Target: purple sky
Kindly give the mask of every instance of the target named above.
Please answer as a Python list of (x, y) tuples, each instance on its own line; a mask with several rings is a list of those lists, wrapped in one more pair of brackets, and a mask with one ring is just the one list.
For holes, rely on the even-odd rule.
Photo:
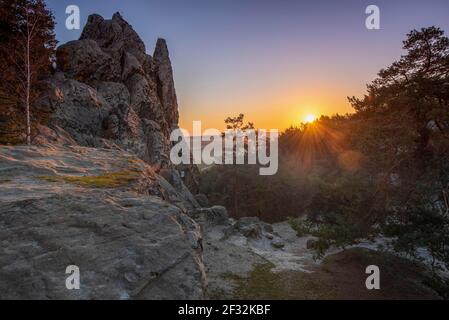
[[(148, 53), (152, 54), (156, 39), (161, 36), (167, 40), (173, 65), (181, 116), (181, 126), (190, 130), (192, 120), (203, 120), (203, 128), (223, 128), (223, 118), (242, 112), (260, 128), (274, 128), (283, 129), (291, 124), (299, 124), (309, 114), (318, 115), (351, 112), (346, 96), (363, 95), (366, 83), (374, 79), (378, 71), (400, 57), (402, 44), (406, 34), (412, 29), (436, 25), (449, 32), (449, 0), (370, 0), (309, 1), (275, 0), (130, 0), (126, 1), (112, 0), (46, 0), (57, 20), (57, 38), (61, 43), (78, 38), (81, 32), (65, 30), (65, 7), (73, 3), (80, 6), (82, 26), (90, 13), (97, 13), (108, 19), (118, 10), (141, 36), (146, 45)], [(381, 30), (366, 30), (365, 25), (365, 8), (370, 4), (379, 5), (381, 12)]]

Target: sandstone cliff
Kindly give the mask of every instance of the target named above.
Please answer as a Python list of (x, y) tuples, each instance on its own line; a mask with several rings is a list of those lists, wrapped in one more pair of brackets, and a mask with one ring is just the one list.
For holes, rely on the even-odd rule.
[(117, 12), (109, 21), (96, 14), (90, 16), (79, 40), (69, 42), (60, 46), (57, 50), (57, 72), (50, 81), (51, 90), (40, 102), (40, 108), (45, 109), (51, 115), (47, 128), (43, 128), (40, 135), (34, 140), (38, 143), (63, 143), (94, 147), (118, 147), (134, 153), (156, 169), (170, 167), (169, 152), (171, 144), (169, 140), (170, 132), (178, 126), (178, 107), (170, 58), (165, 40), (158, 39), (153, 56), (147, 54), (145, 45), (133, 28)]
[[(199, 225), (187, 215), (198, 209), (198, 204), (169, 160), (170, 132), (178, 126), (178, 109), (171, 64), (166, 43), (162, 38), (157, 41), (153, 56), (147, 55), (144, 43), (128, 23), (117, 13), (109, 21), (96, 14), (90, 16), (79, 40), (68, 42), (57, 49), (57, 63), (56, 72), (49, 81), (49, 92), (40, 99), (37, 108), (49, 114), (49, 122), (40, 126), (33, 147), (0, 147), (0, 299), (198, 299), (204, 297), (206, 284), (202, 256), (202, 237)], [(65, 267), (76, 264), (81, 270), (81, 290), (68, 290), (65, 286)]]

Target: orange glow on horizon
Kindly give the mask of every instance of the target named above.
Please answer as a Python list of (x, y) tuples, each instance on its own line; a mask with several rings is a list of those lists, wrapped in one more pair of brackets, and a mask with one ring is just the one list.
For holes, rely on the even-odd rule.
[[(276, 129), (283, 131), (292, 126), (298, 126), (302, 123), (308, 123), (313, 122), (323, 115), (331, 116), (337, 113), (342, 114), (351, 113), (353, 110), (343, 93), (346, 91), (357, 91), (355, 90), (345, 90), (334, 88), (326, 90), (319, 90), (315, 88), (305, 88), (300, 96), (294, 89), (282, 91), (266, 99), (262, 92), (262, 97), (256, 96), (239, 101), (231, 95), (224, 99), (219, 100), (211, 106), (206, 100), (180, 102), (180, 127), (192, 131), (192, 121), (197, 120), (202, 121), (202, 128), (215, 128), (219, 130), (225, 130), (225, 126), (224, 119), (231, 116), (235, 116), (242, 112), (245, 116), (245, 122), (249, 121), (254, 123), (256, 128), (267, 129)], [(308, 118), (311, 114), (315, 119)]]

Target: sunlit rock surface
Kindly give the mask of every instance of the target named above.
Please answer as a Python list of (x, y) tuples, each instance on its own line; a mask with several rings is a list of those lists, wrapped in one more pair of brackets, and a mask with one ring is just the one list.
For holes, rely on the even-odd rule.
[[(184, 213), (192, 205), (187, 197), (174, 189), (166, 180), (154, 173), (153, 169), (135, 156), (122, 151), (79, 147), (0, 147), (0, 299), (200, 299), (204, 297), (205, 281), (201, 250), (201, 235), (198, 225)], [(81, 273), (80, 290), (67, 290), (65, 283), (67, 276), (64, 271), (68, 265), (77, 265)]]

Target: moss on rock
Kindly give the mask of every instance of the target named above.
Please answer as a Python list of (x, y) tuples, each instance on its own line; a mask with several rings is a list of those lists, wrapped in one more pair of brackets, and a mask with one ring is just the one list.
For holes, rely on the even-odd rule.
[(39, 179), (49, 182), (65, 182), (75, 184), (83, 187), (102, 188), (111, 188), (125, 186), (137, 180), (139, 176), (139, 172), (135, 171), (124, 170), (124, 171), (115, 172), (109, 173), (93, 176), (40, 176)]

